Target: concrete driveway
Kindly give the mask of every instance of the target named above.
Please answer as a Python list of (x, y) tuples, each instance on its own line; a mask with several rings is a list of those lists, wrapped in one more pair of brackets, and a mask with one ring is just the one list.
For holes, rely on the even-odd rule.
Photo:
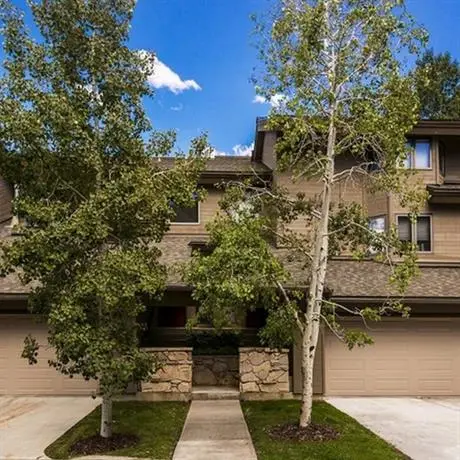
[(434, 398), (428, 399), (406, 398), (344, 398), (332, 397), (327, 399), (328, 402), (349, 415), (409, 456), (414, 460), (460, 460), (460, 398)]
[(92, 410), (99, 404), (99, 399), (94, 400), (90, 397), (0, 397), (0, 460), (33, 460), (45, 458), (43, 451), (46, 447)]

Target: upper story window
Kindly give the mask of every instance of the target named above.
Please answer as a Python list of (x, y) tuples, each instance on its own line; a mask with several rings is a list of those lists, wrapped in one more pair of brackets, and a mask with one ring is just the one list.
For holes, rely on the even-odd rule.
[(407, 157), (404, 163), (404, 166), (409, 169), (432, 169), (431, 146), (431, 141), (427, 139), (413, 139), (408, 141), (406, 145), (409, 152)]
[(193, 195), (194, 203), (192, 207), (178, 206), (175, 202), (171, 200), (170, 205), (176, 214), (175, 219), (171, 222), (174, 224), (200, 224), (200, 205), (198, 196), (195, 192)]
[[(369, 229), (373, 232), (377, 234), (385, 233), (386, 229), (386, 217), (384, 216), (377, 216), (373, 217), (369, 217)], [(377, 247), (371, 245), (368, 250), (370, 255), (375, 255), (378, 251)], [(376, 235), (375, 238), (379, 238)]]
[(369, 220), (369, 229), (377, 233), (384, 233), (386, 229), (386, 221), (385, 216), (378, 216), (376, 217), (371, 217)]
[(176, 214), (176, 216), (173, 223), (180, 224), (199, 224), (199, 203), (197, 200), (192, 207), (184, 207), (178, 206), (173, 203), (172, 206)]
[(400, 241), (416, 244), (418, 251), (423, 252), (430, 252), (432, 249), (432, 229), (431, 216), (423, 215), (417, 217), (416, 221), (412, 221), (409, 216), (406, 215), (397, 217), (398, 229), (398, 233)]

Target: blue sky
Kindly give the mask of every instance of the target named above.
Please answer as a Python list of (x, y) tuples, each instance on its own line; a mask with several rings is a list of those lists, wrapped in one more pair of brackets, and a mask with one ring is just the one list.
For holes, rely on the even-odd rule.
[[(155, 127), (159, 129), (175, 128), (178, 132), (179, 146), (186, 149), (190, 139), (204, 131), (208, 132), (211, 143), (217, 151), (231, 154), (236, 151), (250, 152), (243, 146), (250, 146), (254, 138), (256, 116), (267, 115), (269, 105), (252, 103), (256, 92), (249, 80), (253, 69), (257, 65), (256, 52), (253, 46), (251, 14), (264, 11), (270, 0), (138, 0), (133, 23), (130, 44), (133, 48), (154, 51), (163, 65), (152, 83), (159, 87), (153, 100), (147, 102), (146, 109)], [(418, 21), (430, 31), (430, 45), (437, 51), (449, 51), (460, 60), (460, 0), (407, 0), (408, 7)], [(25, 0), (13, 0), (17, 5), (23, 7)]]

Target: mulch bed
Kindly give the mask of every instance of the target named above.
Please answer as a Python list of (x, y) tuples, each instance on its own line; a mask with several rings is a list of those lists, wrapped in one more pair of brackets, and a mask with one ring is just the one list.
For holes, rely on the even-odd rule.
[(278, 425), (271, 428), (268, 431), (269, 436), (274, 440), (305, 441), (329, 441), (339, 438), (340, 434), (336, 429), (330, 426), (326, 425), (312, 423), (306, 428), (300, 428), (296, 423), (287, 423), (289, 424)]
[(138, 443), (139, 437), (132, 434), (122, 434), (114, 433), (111, 438), (104, 438), (99, 435), (95, 435), (87, 438), (82, 439), (73, 444), (70, 450), (71, 450), (72, 455), (89, 455), (103, 453), (124, 448), (133, 446)]

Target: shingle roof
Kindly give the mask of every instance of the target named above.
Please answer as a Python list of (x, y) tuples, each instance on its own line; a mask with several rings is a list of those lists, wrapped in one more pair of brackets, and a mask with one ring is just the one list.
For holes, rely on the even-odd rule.
[[(206, 161), (206, 166), (205, 173), (234, 173), (236, 174), (240, 173), (245, 174), (254, 172), (261, 173), (270, 173), (271, 171), (267, 166), (260, 162), (252, 161), (250, 157), (226, 156), (217, 156)], [(163, 167), (170, 168), (174, 165), (175, 159), (174, 157), (162, 157), (153, 160)]]
[[(395, 289), (389, 285), (390, 267), (386, 265), (369, 260), (359, 262), (354, 260), (343, 259), (339, 260), (331, 260), (328, 265), (327, 286), (332, 292), (333, 297), (356, 297), (371, 298), (397, 296)], [(442, 267), (444, 266), (420, 266), (420, 275), (414, 278), (405, 295), (408, 299), (412, 297), (429, 298), (439, 297), (448, 298), (460, 298), (460, 266)], [(163, 252), (162, 261), (169, 266), (173, 267), (188, 260), (191, 254), (190, 237), (171, 237), (164, 239), (160, 246)], [(307, 275), (299, 262), (284, 262), (291, 275), (293, 282), (297, 284), (305, 284), (305, 279)], [(179, 274), (171, 270), (169, 282), (173, 285), (183, 285)], [(281, 259), (285, 259), (285, 251), (276, 250)]]
[[(352, 260), (331, 260), (328, 265), (327, 286), (335, 298), (380, 298), (398, 294), (388, 283), (390, 268), (386, 265), (368, 260), (360, 262)], [(460, 266), (420, 266), (420, 276), (415, 277), (406, 293), (406, 298), (460, 298)], [(162, 253), (161, 261), (169, 267), (169, 275), (168, 282), (170, 286), (185, 287), (176, 266), (189, 260), (191, 253), (190, 236), (170, 236), (166, 237), (159, 245)], [(16, 275), (10, 275), (5, 278), (0, 278), (0, 294), (26, 294), (30, 289), (22, 285)], [(290, 272), (295, 283), (304, 284), (307, 275), (298, 262), (287, 262), (286, 266)], [(284, 258), (283, 251), (277, 251), (279, 255)], [(199, 236), (200, 241), (206, 238)]]
[[(390, 266), (371, 261), (333, 260), (329, 265), (327, 280), (328, 288), (331, 289), (333, 297), (385, 297), (397, 294), (394, 288), (389, 285)], [(417, 297), (424, 298), (433, 298), (437, 297), (448, 298), (460, 298), (460, 267), (425, 266), (421, 266), (419, 275), (413, 278), (410, 285), (405, 294), (407, 298)]]

